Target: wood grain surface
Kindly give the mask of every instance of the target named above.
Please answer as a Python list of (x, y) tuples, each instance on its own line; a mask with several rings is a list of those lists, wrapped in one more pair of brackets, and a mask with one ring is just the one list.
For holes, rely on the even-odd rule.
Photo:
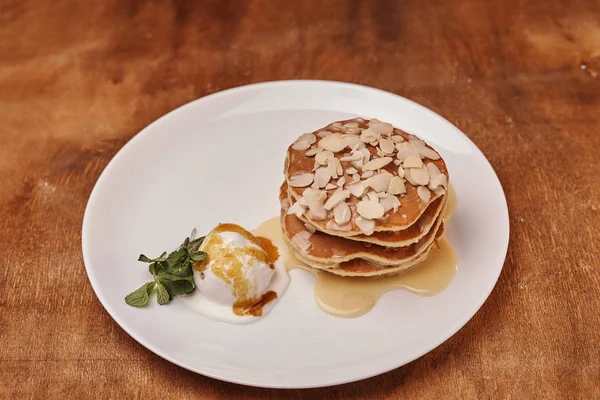
[[(122, 398), (257, 399), (311, 398), (388, 399), (403, 398), (600, 399), (600, 46), (600, 2), (596, 0), (414, 0), (394, 1), (266, 0), (260, 1), (0, 0), (0, 339), (0, 397), (8, 399)], [(510, 248), (500, 280), (487, 302), (467, 325), (443, 345), (410, 364), (374, 378), (341, 386), (310, 390), (264, 390), (220, 382), (184, 370), (151, 353), (126, 334), (105, 312), (87, 280), (81, 253), (81, 225), (86, 201), (98, 176), (119, 148), (148, 123), (178, 106), (216, 91), (255, 82), (297, 78), (330, 79), (364, 84), (400, 94), (433, 109), (461, 128), (489, 158), (505, 189), (511, 217)]]

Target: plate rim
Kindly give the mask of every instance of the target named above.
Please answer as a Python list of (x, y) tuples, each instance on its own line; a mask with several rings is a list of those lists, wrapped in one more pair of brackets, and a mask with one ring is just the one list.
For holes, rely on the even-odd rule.
[[(428, 108), (407, 98), (385, 90), (354, 83), (328, 80), (300, 79), (296, 80), (280, 80), (261, 82), (238, 86), (204, 96), (183, 104), (164, 114), (147, 125), (129, 139), (111, 158), (98, 177), (88, 198), (83, 216), (81, 232), (81, 242), (84, 265), (88, 279), (96, 296), (107, 313), (128, 335), (144, 347), (160, 357), (178, 366), (198, 374), (222, 381), (253, 387), (276, 389), (295, 389), (327, 387), (349, 383), (371, 378), (393, 370), (410, 363), (435, 349), (452, 337), (470, 321), (485, 303), (496, 286), (505, 264), (510, 237), (510, 218), (508, 206), (504, 189), (498, 175), (485, 155), (465, 133), (445, 118)], [(269, 88), (279, 86), (306, 85), (319, 85), (373, 92), (403, 101), (422, 112), (426, 113), (428, 118), (435, 118), (452, 127), (478, 152), (493, 173), (499, 186), (503, 208), (502, 216), (506, 223), (506, 236), (501, 244), (503, 256), (502, 264), (494, 278), (494, 283), (481, 301), (473, 304), (469, 310), (465, 313), (466, 317), (455, 322), (450, 329), (430, 346), (419, 354), (396, 363), (379, 368), (368, 374), (357, 374), (346, 379), (340, 379), (326, 383), (310, 384), (293, 384), (259, 383), (237, 378), (231, 378), (207, 371), (203, 371), (195, 367), (187, 365), (166, 353), (155, 348), (149, 343), (131, 333), (124, 325), (106, 299), (98, 295), (99, 282), (95, 281), (93, 272), (89, 266), (91, 262), (87, 241), (86, 229), (89, 229), (91, 211), (98, 195), (99, 188), (106, 179), (110, 169), (114, 166), (114, 160), (122, 154), (153, 127), (171, 116), (197, 104), (236, 92), (251, 90), (257, 87)]]

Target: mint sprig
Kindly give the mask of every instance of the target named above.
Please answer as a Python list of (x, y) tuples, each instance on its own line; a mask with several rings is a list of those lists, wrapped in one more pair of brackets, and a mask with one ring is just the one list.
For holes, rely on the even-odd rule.
[[(163, 253), (160, 257), (152, 259), (142, 254), (139, 256), (138, 261), (149, 263), (149, 272), (153, 275), (153, 280), (144, 284), (140, 288), (129, 294), (125, 298), (125, 302), (129, 305), (135, 307), (141, 307), (146, 306), (149, 302), (150, 296), (156, 287), (157, 301), (160, 305), (168, 304), (173, 297), (180, 295), (188, 294), (194, 291), (196, 287), (193, 276), (193, 270), (192, 266), (193, 262), (204, 261), (209, 256), (206, 252), (199, 250), (204, 237), (194, 239), (186, 238), (182, 245), (169, 254)], [(191, 232), (193, 237), (195, 232)]]

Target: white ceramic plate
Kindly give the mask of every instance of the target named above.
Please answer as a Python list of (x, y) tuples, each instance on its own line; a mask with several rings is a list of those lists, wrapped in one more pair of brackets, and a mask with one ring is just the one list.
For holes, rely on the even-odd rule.
[[(205, 97), (172, 111), (143, 130), (121, 149), (102, 173), (90, 197), (84, 217), (82, 237), (83, 254), (90, 282), (106, 310), (127, 333), (153, 352), (176, 364), (209, 377), (254, 386), (286, 388), (318, 387), (349, 382), (377, 375), (412, 361), (435, 348), (460, 329), (481, 307), (496, 283), (506, 255), (509, 232), (507, 204), (499, 180), (483, 154), (464, 134), (443, 118), (416, 103), (380, 90), (351, 84), (319, 81), (282, 81), (240, 87)], [(174, 249), (195, 226), (201, 234), (222, 222), (234, 222), (251, 229), (279, 213), (278, 193), (286, 148), (300, 133), (312, 131), (332, 121), (357, 116), (378, 118), (423, 138), (439, 151), (447, 163), (459, 205), (447, 229), (447, 237), (457, 251), (460, 268), (454, 281), (443, 293), (428, 298), (402, 291), (387, 292), (370, 313), (355, 319), (334, 318), (318, 309), (313, 297), (314, 278), (306, 271), (292, 270), (290, 288), (268, 317), (253, 324), (232, 326), (210, 320), (196, 314), (179, 299), (166, 306), (151, 305), (143, 310), (126, 306), (123, 297), (149, 279), (146, 265), (136, 262), (138, 254), (159, 255), (163, 250)]]

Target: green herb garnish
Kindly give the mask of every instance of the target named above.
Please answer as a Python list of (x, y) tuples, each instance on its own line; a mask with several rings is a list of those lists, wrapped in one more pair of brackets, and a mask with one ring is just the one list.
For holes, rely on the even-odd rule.
[[(125, 302), (129, 305), (135, 307), (141, 307), (146, 306), (149, 302), (150, 296), (156, 287), (157, 297), (157, 302), (161, 305), (168, 304), (173, 297), (180, 295), (188, 294), (194, 291), (196, 287), (193, 276), (193, 270), (192, 266), (193, 262), (204, 261), (208, 256), (206, 252), (198, 250), (205, 237), (195, 239), (186, 238), (182, 245), (176, 250), (167, 255), (166, 251), (159, 258), (152, 259), (142, 254), (139, 256), (138, 261), (149, 263), (149, 271), (152, 275), (154, 280), (146, 283), (136, 290), (125, 297)], [(195, 230), (192, 234), (192, 238), (195, 234)]]

